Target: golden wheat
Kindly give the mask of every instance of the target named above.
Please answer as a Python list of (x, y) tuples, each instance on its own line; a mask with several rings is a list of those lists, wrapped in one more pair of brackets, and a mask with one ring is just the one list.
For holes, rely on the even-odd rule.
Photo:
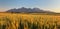
[[(21, 25), (23, 25), (23, 29), (34, 29), (34, 28), (35, 27), (35, 29), (51, 29), (54, 27), (52, 26), (55, 26), (54, 29), (57, 29), (57, 25), (59, 25), (60, 23), (60, 16), (56, 15), (57, 16), (53, 15), (43, 15), (45, 14), (42, 15), (38, 14), (40, 15), (36, 14), (35, 15), (33, 14), (18, 14), (12, 13), (14, 14), (10, 13), (0, 13), (0, 25), (1, 25), (6, 25), (5, 29), (22, 29)], [(29, 25), (30, 23), (30, 27)], [(31, 26), (35, 26), (33, 27)], [(4, 28), (0, 28), (2, 29)], [(3, 26), (0, 26), (1, 27)], [(36, 26), (37, 26), (38, 27), (36, 27)], [(44, 28), (43, 27), (44, 25)], [(46, 28), (46, 27), (47, 27), (48, 28)]]

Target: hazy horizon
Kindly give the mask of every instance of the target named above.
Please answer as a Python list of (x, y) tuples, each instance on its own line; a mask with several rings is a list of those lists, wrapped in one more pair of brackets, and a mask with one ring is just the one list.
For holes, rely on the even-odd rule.
[(33, 7), (39, 8), (45, 10), (47, 10), (60, 13), (60, 0), (0, 0), (0, 12), (2, 12), (10, 9), (17, 8), (25, 7), (30, 8), (35, 8)]

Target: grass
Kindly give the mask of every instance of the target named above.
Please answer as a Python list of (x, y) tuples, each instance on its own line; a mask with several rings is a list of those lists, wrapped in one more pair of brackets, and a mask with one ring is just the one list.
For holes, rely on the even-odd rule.
[(48, 14), (49, 15), (45, 14), (41, 13), (43, 14), (34, 14), (36, 13), (32, 14), (28, 14), (16, 13), (0, 13), (0, 29), (58, 29), (56, 28), (60, 27), (59, 25), (60, 23), (60, 15), (58, 14), (56, 15), (52, 14), (54, 15), (50, 15)]

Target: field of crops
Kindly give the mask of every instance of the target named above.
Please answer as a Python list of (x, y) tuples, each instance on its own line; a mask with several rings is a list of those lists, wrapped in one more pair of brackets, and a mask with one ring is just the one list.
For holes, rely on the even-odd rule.
[(16, 13), (0, 13), (0, 29), (60, 29), (60, 15), (48, 15), (44, 14), (46, 15), (42, 14), (28, 14)]

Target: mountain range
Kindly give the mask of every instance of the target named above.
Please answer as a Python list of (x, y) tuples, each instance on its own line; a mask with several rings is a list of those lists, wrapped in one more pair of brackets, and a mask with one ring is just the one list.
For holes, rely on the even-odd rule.
[(21, 8), (15, 9), (17, 8), (11, 9), (5, 12), (9, 12), (20, 13), (55, 13), (50, 11), (45, 11), (41, 9), (37, 8), (27, 8), (23, 7)]

